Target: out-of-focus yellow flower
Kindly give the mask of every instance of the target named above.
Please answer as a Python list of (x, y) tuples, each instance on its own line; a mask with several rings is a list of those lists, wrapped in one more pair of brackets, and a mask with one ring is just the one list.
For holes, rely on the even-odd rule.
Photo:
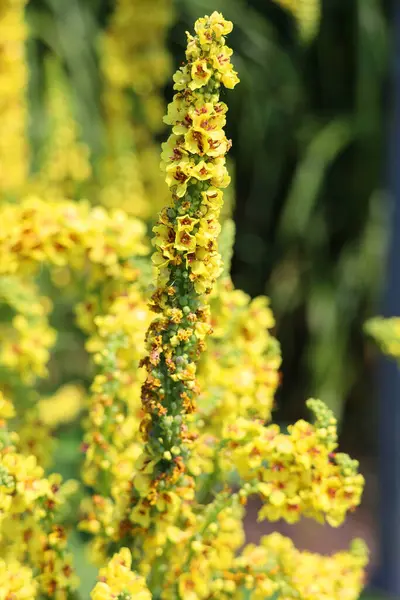
[(306, 598), (310, 600), (357, 600), (364, 584), (364, 569), (367, 562), (367, 552), (363, 543), (356, 539), (348, 552), (340, 552), (331, 556), (322, 556), (307, 552), (297, 551), (290, 539), (275, 533), (263, 537), (259, 546), (251, 544), (245, 547), (241, 555), (235, 559), (235, 567), (236, 573), (240, 573), (243, 581), (250, 575), (252, 582), (251, 599), (256, 600), (261, 600), (276, 593), (281, 597), (290, 600), (298, 598)]
[(292, 13), (297, 22), (300, 33), (306, 42), (307, 41), (313, 38), (316, 34), (318, 30), (321, 16), (321, 0), (273, 0)]
[(126, 91), (131, 90), (139, 99), (150, 129), (159, 129), (161, 121), (163, 108), (160, 92), (170, 73), (171, 60), (166, 48), (166, 37), (168, 28), (173, 18), (173, 9), (171, 0), (154, 0), (150, 10), (145, 0), (118, 0), (115, 10), (111, 17), (108, 28), (101, 41), (101, 57), (103, 72), (106, 80), (105, 103), (111, 123), (117, 123), (120, 118), (125, 125), (124, 111), (128, 110), (125, 97)]
[[(63, 202), (46, 202), (34, 196), (29, 197), (19, 204), (4, 204), (0, 210), (2, 226), (0, 230), (0, 251), (2, 258), (0, 269), (0, 275), (8, 275), (16, 273), (29, 274), (38, 270), (42, 264), (49, 264), (61, 267), (67, 265), (76, 271), (83, 271), (88, 264), (92, 264), (92, 278), (96, 276), (101, 279), (105, 276), (116, 279), (135, 280), (140, 272), (131, 263), (132, 257), (145, 256), (148, 251), (145, 238), (145, 225), (140, 221), (129, 217), (121, 211), (116, 210), (109, 213), (101, 207), (91, 208), (87, 203)], [(99, 270), (96, 274), (94, 266)]]
[(0, 350), (0, 363), (12, 370), (18, 372), (22, 380), (27, 383), (32, 383), (36, 377), (43, 377), (47, 375), (47, 368), (46, 366), (50, 356), (50, 349), (53, 345), (56, 338), (56, 334), (55, 330), (49, 327), (47, 319), (42, 318), (31, 320), (22, 315), (17, 315), (12, 321), (12, 327), (7, 328), (7, 334)]
[(4, 423), (6, 421), (10, 419), (15, 416), (15, 410), (13, 405), (8, 399), (4, 397), (3, 393), (0, 390), (0, 422)]
[(251, 300), (242, 290), (235, 290), (229, 278), (225, 277), (218, 282), (212, 295), (211, 306), (211, 317), (212, 332), (209, 339), (207, 351), (201, 361), (198, 372), (200, 385), (199, 410), (206, 424), (206, 430), (220, 436), (223, 428), (229, 422), (233, 423), (240, 417), (248, 416), (270, 420), (274, 397), (279, 381), (279, 369), (281, 362), (279, 345), (269, 331), (274, 325), (274, 319), (266, 298), (261, 297)]
[(13, 598), (20, 600), (31, 600), (36, 597), (37, 589), (37, 584), (33, 576), (32, 570), (15, 560), (9, 560), (5, 561), (0, 558), (0, 585), (1, 595), (5, 600)]
[(66, 384), (60, 388), (51, 396), (40, 400), (37, 404), (38, 415), (43, 423), (50, 428), (54, 429), (61, 425), (68, 423), (74, 420), (84, 408), (84, 401), (85, 393), (82, 387), (72, 384)]
[[(151, 316), (140, 289), (134, 283), (124, 294), (116, 297), (107, 314), (94, 317), (95, 329), (87, 344), (87, 348), (93, 355), (98, 371), (93, 381), (89, 398), (89, 414), (86, 420), (83, 447), (85, 457), (82, 473), (85, 483), (93, 489), (91, 502), (85, 501), (83, 508), (83, 518), (80, 524), (80, 529), (96, 534), (103, 539), (105, 544), (117, 541), (128, 518), (132, 518), (129, 494), (133, 478), (137, 475), (136, 463), (142, 452), (142, 446), (139, 436), (140, 410), (140, 392), (143, 376), (138, 367), (145, 350), (144, 338)], [(135, 522), (144, 527), (149, 524), (149, 512), (145, 510), (142, 514), (139, 510)]]

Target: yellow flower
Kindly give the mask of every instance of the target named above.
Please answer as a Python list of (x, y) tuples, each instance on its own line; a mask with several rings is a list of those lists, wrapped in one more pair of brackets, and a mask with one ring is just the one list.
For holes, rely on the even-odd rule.
[(171, 134), (167, 141), (162, 144), (162, 149), (161, 158), (164, 164), (170, 162), (180, 162), (186, 152), (181, 140), (177, 135)]
[(49, 397), (41, 399), (38, 403), (38, 411), (41, 421), (53, 429), (64, 423), (68, 423), (74, 420), (83, 408), (84, 396), (84, 390), (79, 386), (71, 384), (67, 384), (58, 389), (56, 393)]
[(212, 74), (212, 70), (205, 59), (197, 59), (192, 63), (191, 68), (191, 80), (188, 85), (191, 90), (195, 90), (200, 88), (204, 86), (208, 83), (210, 79)]
[(182, 90), (185, 89), (191, 80), (191, 77), (189, 71), (188, 66), (185, 66), (185, 67), (177, 71), (173, 76), (174, 85), (174, 89), (178, 90)]
[(232, 89), (236, 86), (239, 81), (239, 79), (236, 72), (232, 69), (228, 69), (222, 73), (222, 79), (221, 77), (222, 82), (226, 88), (231, 89)]
[(212, 219), (203, 218), (200, 222), (200, 226), (196, 234), (196, 240), (198, 245), (203, 247), (208, 245), (211, 240), (215, 240), (218, 236), (221, 230), (221, 227), (219, 223)]
[(15, 410), (13, 405), (8, 399), (4, 397), (3, 393), (0, 390), (0, 419), (1, 421), (10, 419), (11, 418), (15, 416)]
[[(150, 507), (139, 503), (132, 510), (130, 514), (130, 518), (133, 523), (136, 523), (145, 529), (148, 529), (150, 525)], [(144, 492), (143, 488), (137, 487), (138, 491)], [(135, 482), (135, 487), (137, 486), (138, 482), (136, 477)], [(147, 488), (145, 491), (147, 492)]]
[(190, 170), (190, 175), (200, 181), (204, 181), (208, 180), (212, 178), (215, 171), (215, 167), (213, 163), (209, 163), (204, 161), (205, 160), (200, 160), (197, 164), (192, 166)]
[(172, 163), (166, 167), (166, 181), (169, 186), (174, 188), (175, 192), (178, 197), (183, 197), (187, 190), (188, 181), (190, 178), (190, 164), (186, 158), (186, 161), (184, 156), (177, 164)]
[(218, 12), (214, 11), (210, 17), (202, 18), (197, 21), (195, 25), (195, 32), (199, 35), (201, 44), (203, 47), (203, 40), (200, 34), (203, 34), (203, 32), (209, 32), (211, 35), (207, 36), (205, 41), (206, 45), (208, 44), (210, 39), (212, 39), (212, 34), (214, 34), (214, 37), (219, 41), (222, 37), (231, 33), (233, 26), (232, 22), (225, 20), (222, 14)]
[(17, 598), (20, 600), (31, 600), (36, 597), (37, 591), (37, 583), (34, 579), (32, 571), (29, 567), (25, 566), (14, 559), (7, 560), (7, 561), (0, 559), (0, 587), (2, 597), (6, 599)]
[(186, 230), (182, 230), (177, 232), (175, 241), (174, 246), (178, 251), (185, 252), (193, 252), (196, 248), (196, 236), (190, 235)]
[(128, 548), (122, 548), (118, 553), (114, 555), (105, 568), (100, 569), (99, 574), (100, 582), (96, 584), (91, 593), (91, 600), (112, 600), (119, 597), (129, 600), (151, 600), (151, 595), (145, 583), (145, 579), (130, 570), (132, 560), (130, 552)]
[(230, 63), (230, 58), (233, 53), (232, 49), (226, 46), (222, 46), (221, 48), (216, 48), (212, 50), (214, 50), (211, 54), (211, 60), (212, 58), (214, 68), (218, 70), (221, 74), (229, 71), (232, 67)]

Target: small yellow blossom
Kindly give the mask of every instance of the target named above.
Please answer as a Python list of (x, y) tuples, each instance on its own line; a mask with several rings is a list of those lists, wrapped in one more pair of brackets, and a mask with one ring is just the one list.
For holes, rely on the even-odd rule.
[(131, 563), (132, 561), (130, 552), (128, 548), (123, 548), (116, 554), (115, 554), (106, 567), (101, 569), (99, 573), (100, 582), (96, 584), (91, 593), (91, 600), (112, 600), (116, 598), (123, 598), (127, 600), (151, 600), (151, 595), (146, 586), (144, 578), (131, 571)]

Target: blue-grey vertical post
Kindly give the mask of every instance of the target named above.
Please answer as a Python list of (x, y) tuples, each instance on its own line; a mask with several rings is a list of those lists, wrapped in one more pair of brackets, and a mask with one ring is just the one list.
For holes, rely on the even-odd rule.
[[(379, 449), (379, 475), (381, 548), (380, 565), (377, 582), (381, 589), (400, 598), (400, 369), (395, 362), (386, 358), (382, 358), (379, 375), (379, 428), (380, 432)], [(400, 316), (400, 2), (396, 0), (394, 4), (395, 16), (395, 38), (393, 62), (393, 101), (390, 125), (389, 172), (389, 181), (391, 194), (390, 235), (386, 285), (383, 310), (385, 316)]]

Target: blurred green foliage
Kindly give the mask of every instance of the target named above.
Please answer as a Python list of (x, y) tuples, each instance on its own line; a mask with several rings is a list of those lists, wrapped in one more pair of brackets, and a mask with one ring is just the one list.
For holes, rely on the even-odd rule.
[[(300, 38), (293, 18), (271, 0), (176, 0), (176, 22), (170, 33), (170, 48), (175, 58), (182, 55), (183, 31), (190, 28), (196, 17), (217, 9), (236, 24), (232, 42), (242, 83), (231, 102), (230, 134), (234, 141), (233, 154), (236, 164), (236, 206), (234, 214), (238, 226), (232, 272), (236, 285), (253, 294), (265, 292), (271, 297), (284, 359), (280, 417), (285, 420), (298, 417), (306, 395), (320, 395), (340, 416), (346, 412), (358, 420), (372, 402), (369, 381), (365, 377), (367, 353), (361, 324), (376, 311), (376, 301), (385, 249), (386, 205), (381, 183), (384, 174), (385, 114), (384, 98), (390, 42), (388, 10), (385, 0), (323, 0), (319, 35), (307, 45)], [(59, 57), (70, 82), (77, 118), (96, 158), (102, 145), (101, 85), (97, 49), (99, 33), (105, 26), (113, 4), (108, 0), (30, 0), (28, 12), (32, 36), (29, 45), (30, 75), (31, 139), (39, 147), (47, 132), (43, 101), (45, 56), (53, 52)], [(363, 419), (365, 439), (370, 439), (369, 422)], [(166, 97), (171, 98), (171, 89), (165, 90)]]

